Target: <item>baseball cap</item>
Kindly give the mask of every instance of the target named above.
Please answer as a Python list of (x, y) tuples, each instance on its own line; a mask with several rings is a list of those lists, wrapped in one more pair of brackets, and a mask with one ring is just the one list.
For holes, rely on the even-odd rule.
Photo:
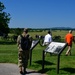
[(28, 32), (28, 28), (24, 28), (23, 32), (24, 30), (24, 32)]
[(72, 30), (69, 30), (69, 33), (72, 33)]

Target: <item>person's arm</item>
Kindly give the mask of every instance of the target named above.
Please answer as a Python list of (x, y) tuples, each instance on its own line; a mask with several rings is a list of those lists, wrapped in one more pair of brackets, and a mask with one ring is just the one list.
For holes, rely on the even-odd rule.
[(18, 36), (17, 41), (17, 47), (19, 45), (20, 41), (20, 36)]

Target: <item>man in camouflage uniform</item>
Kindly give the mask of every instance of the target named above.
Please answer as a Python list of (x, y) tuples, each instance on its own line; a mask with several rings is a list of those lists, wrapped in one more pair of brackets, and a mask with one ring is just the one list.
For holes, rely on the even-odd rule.
[[(31, 46), (32, 40), (33, 39), (30, 39), (30, 43), (29, 48), (28, 50), (23, 50), (21, 47), (21, 38), (22, 38), (20, 34), (17, 39), (18, 51), (18, 65), (20, 69), (20, 72), (21, 74), (26, 73), (26, 69), (28, 64), (29, 54), (29, 50)], [(22, 36), (24, 37), (28, 36), (28, 29), (25, 28), (23, 31)], [(29, 38), (30, 38), (30, 37), (29, 36)]]

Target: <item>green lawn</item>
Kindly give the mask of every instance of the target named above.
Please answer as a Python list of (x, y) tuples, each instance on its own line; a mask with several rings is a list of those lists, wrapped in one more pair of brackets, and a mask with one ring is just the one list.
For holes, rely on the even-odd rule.
[[(0, 41), (0, 63), (13, 63), (17, 64), (18, 62), (18, 51), (16, 43), (12, 43), (7, 41), (8, 42), (3, 43), (5, 42), (2, 43), (2, 41)], [(74, 66), (75, 62), (75, 44), (73, 43), (72, 51), (72, 55), (70, 56), (65, 56), (65, 53), (67, 49), (67, 46), (66, 48), (62, 53), (60, 57), (60, 65), (59, 69), (60, 67), (59, 74), (58, 75), (75, 75), (75, 64)], [(33, 50), (32, 53), (32, 62), (31, 67), (29, 64), (28, 67), (29, 69), (38, 70), (40, 73), (42, 69), (42, 53), (45, 48), (46, 47), (43, 47), (38, 44)], [(49, 75), (57, 75), (56, 70), (57, 66), (57, 55), (52, 55), (52, 56), (48, 53), (46, 54), (45, 63), (45, 67), (44, 65), (45, 69), (45, 73)], [(53, 32), (53, 36), (55, 33), (56, 32)], [(65, 31), (64, 34), (62, 34), (64, 37)], [(30, 61), (29, 62), (30, 64)]]

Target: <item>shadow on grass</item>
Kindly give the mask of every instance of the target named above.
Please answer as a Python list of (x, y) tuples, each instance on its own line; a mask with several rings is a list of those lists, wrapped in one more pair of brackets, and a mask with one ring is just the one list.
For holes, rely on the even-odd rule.
[[(38, 73), (45, 73), (50, 70), (54, 70), (53, 69), (55, 70), (55, 68), (44, 68), (44, 70), (40, 69), (39, 71), (38, 69)], [(44, 64), (45, 62), (44, 66), (49, 65), (55, 65), (55, 64), (51, 62), (45, 61)], [(39, 64), (42, 66), (42, 60), (40, 60), (38, 61), (33, 62)], [(36, 68), (40, 66), (38, 65), (36, 65)]]
[(48, 71), (55, 70), (55, 68), (45, 68), (44, 70), (40, 69), (42, 70), (38, 70), (38, 73), (46, 73)]
[(66, 68), (61, 68), (63, 69), (60, 69), (68, 72), (72, 74), (73, 73), (75, 73), (75, 68), (71, 68), (70, 67)]
[(12, 45), (17, 43), (14, 41), (0, 41), (0, 45)]
[[(45, 61), (45, 63), (44, 61), (45, 65), (55, 65), (55, 64), (51, 62)], [(35, 61), (35, 63), (42, 64), (42, 60), (38, 60), (40, 61)]]

